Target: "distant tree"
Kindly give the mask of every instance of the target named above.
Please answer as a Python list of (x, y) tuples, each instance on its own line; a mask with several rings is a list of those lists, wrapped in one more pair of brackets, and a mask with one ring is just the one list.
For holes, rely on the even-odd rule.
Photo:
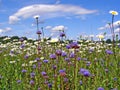
[(107, 43), (112, 43), (111, 39), (107, 39), (106, 42)]
[(28, 40), (27, 37), (21, 37), (25, 40)]
[(12, 35), (11, 40), (18, 39), (20, 38), (17, 36), (13, 36)]

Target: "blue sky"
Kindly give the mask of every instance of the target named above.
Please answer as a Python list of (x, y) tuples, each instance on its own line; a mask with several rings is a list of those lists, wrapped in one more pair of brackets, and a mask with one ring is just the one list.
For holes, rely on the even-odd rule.
[[(110, 29), (106, 27), (107, 23), (111, 22), (111, 16), (112, 16), (109, 12), (110, 10), (114, 10), (118, 12), (119, 13), (120, 11), (120, 9), (118, 3), (120, 3), (120, 1), (118, 0), (0, 0), (0, 36), (6, 35), (10, 36), (17, 35), (21, 37), (21, 36), (25, 36), (29, 38), (35, 38), (37, 37), (36, 32), (36, 28), (35, 19), (33, 18), (35, 15), (39, 15), (40, 16), (39, 19), (40, 21), (44, 21), (44, 23), (40, 23), (39, 25), (40, 29), (42, 26), (44, 29), (45, 35), (46, 37), (50, 36), (57, 37), (58, 34), (57, 30), (61, 29), (65, 29), (65, 33), (66, 32), (68, 38), (71, 38), (75, 39), (80, 35), (93, 35), (95, 36), (102, 33), (106, 32), (109, 37), (110, 33)], [(114, 19), (114, 23), (119, 22), (120, 18), (120, 15), (118, 14)], [(117, 26), (115, 29), (116, 33), (118, 30)]]

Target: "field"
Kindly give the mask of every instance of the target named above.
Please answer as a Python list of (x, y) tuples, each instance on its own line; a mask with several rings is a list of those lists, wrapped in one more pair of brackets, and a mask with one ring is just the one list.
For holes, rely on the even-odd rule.
[[(1, 41), (0, 48), (0, 90), (120, 90), (120, 45), (116, 44), (113, 48), (112, 44), (108, 44), (104, 42), (99, 42), (83, 41), (83, 40), (71, 42), (67, 40), (63, 42), (52, 40), (33, 41), (29, 42), (28, 40), (19, 39), (21, 40), (15, 39), (11, 40), (9, 38), (5, 38), (3, 44)], [(9, 39), (10, 41), (10, 42), (4, 42)]]

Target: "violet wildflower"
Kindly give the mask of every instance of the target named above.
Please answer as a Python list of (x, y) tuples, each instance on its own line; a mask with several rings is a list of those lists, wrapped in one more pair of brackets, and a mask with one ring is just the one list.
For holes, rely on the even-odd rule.
[(38, 62), (38, 68), (42, 67), (41, 66), (41, 62)]
[(17, 80), (17, 83), (21, 83), (21, 80)]
[(84, 84), (83, 83), (82, 80), (79, 81), (80, 85)]
[(30, 80), (30, 85), (34, 85), (35, 84), (34, 80)]
[(56, 50), (56, 55), (60, 56), (62, 53), (62, 51), (60, 50)]
[(30, 56), (26, 55), (24, 57), (25, 59), (29, 59), (27, 58)]
[(39, 90), (41, 90), (40, 86), (38, 89)]
[(87, 69), (81, 68), (79, 73), (85, 76), (85, 77), (89, 77), (91, 75), (89, 71)]
[(90, 66), (91, 62), (89, 60), (87, 63), (86, 61), (86, 66)]
[(86, 77), (89, 77), (91, 75), (89, 71), (87, 70), (82, 74)]
[(25, 40), (22, 38), (20, 38), (19, 41), (23, 42)]
[(116, 77), (114, 77), (113, 80), (116, 81), (119, 79)]
[(71, 47), (70, 44), (66, 45), (67, 50), (68, 49), (72, 48)]
[(36, 67), (35, 63), (33, 66), (34, 70)]
[(31, 78), (34, 78), (35, 77), (35, 73), (33, 72), (31, 73), (30, 74)]
[(65, 61), (70, 61), (70, 58), (65, 58)]
[(113, 51), (109, 50), (106, 50), (105, 52), (110, 55), (113, 54)]
[(75, 56), (76, 55), (72, 52), (71, 54), (70, 52), (70, 58), (74, 58)]
[(90, 50), (89, 48), (89, 53), (91, 53), (95, 50), (91, 48)]
[(63, 57), (67, 56), (67, 53), (66, 52), (62, 52), (61, 56)]
[(41, 50), (41, 46), (38, 46), (37, 49), (40, 50)]
[(64, 82), (68, 82), (68, 78), (64, 78)]
[(59, 70), (60, 76), (64, 77), (65, 76), (66, 76), (65, 70)]
[(76, 59), (79, 61), (82, 59), (79, 57)]
[(48, 63), (50, 61), (46, 60), (43, 60), (44, 63)]
[(73, 42), (70, 44), (72, 48), (76, 49), (80, 48), (79, 47), (77, 42)]
[(41, 71), (42, 76), (47, 76), (47, 73), (43, 71), (42, 73)]
[(65, 35), (64, 31), (63, 33), (62, 31), (60, 34), (60, 37), (64, 37)]
[(13, 52), (11, 49), (10, 54), (14, 54), (14, 50)]
[(34, 59), (38, 61), (41, 59), (39, 58)]
[(22, 73), (26, 73), (28, 71), (24, 69), (23, 68)]
[(54, 71), (57, 67), (56, 65), (53, 65), (53, 66)]
[(96, 90), (104, 90), (104, 88), (102, 87), (100, 87)]
[(23, 49), (25, 46), (25, 44), (23, 44), (19, 47)]
[(55, 54), (51, 54), (50, 57), (52, 59), (56, 59), (56, 55)]
[(42, 34), (40, 30), (39, 30), (35, 33), (39, 35), (40, 34)]
[(52, 88), (52, 84), (50, 83), (48, 83), (48, 87), (51, 88)]
[(106, 68), (105, 71), (107, 74), (109, 70)]

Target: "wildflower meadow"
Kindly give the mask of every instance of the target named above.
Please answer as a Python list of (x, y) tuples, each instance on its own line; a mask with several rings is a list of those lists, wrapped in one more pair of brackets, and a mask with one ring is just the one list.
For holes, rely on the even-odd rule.
[[(37, 33), (36, 33), (38, 36), (37, 40), (27, 39), (22, 37), (18, 38), (8, 37), (1, 37), (0, 40), (0, 90), (120, 90), (120, 43), (114, 40), (115, 38), (113, 33), (113, 40), (111, 43), (107, 43), (103, 40), (104, 36), (99, 36), (100, 40), (100, 41), (85, 40), (81, 39), (77, 40), (67, 40), (66, 38), (67, 36), (64, 31), (65, 30), (61, 30), (58, 39), (46, 38), (41, 38), (43, 33), (39, 28), (37, 23)], [(116, 13), (113, 13), (113, 17), (114, 15)], [(38, 17), (36, 19), (38, 22)]]

